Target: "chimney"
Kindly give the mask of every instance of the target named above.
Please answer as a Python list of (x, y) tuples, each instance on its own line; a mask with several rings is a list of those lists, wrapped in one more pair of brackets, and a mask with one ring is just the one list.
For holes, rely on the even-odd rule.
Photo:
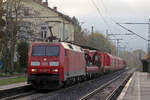
[(57, 7), (53, 7), (53, 10), (57, 11)]
[(44, 1), (46, 2), (43, 2), (43, 5), (48, 7), (48, 0)]

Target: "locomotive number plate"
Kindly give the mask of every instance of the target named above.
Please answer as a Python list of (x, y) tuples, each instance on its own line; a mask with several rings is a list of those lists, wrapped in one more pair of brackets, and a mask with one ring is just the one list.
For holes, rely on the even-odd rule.
[(42, 66), (48, 66), (48, 62), (42, 62)]

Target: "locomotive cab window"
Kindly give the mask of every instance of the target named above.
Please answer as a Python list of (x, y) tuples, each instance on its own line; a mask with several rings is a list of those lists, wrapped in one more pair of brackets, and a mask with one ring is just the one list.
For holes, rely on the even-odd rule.
[(47, 46), (46, 49), (46, 56), (59, 56), (59, 47), (57, 46)]
[(32, 56), (59, 56), (59, 47), (57, 46), (33, 46), (32, 51)]
[(33, 46), (32, 49), (32, 56), (45, 56), (45, 46)]

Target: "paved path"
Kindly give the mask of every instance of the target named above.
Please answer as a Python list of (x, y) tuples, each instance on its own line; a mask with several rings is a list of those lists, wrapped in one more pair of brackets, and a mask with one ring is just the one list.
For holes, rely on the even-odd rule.
[(139, 72), (135, 72), (131, 78), (128, 82), (127, 84), (123, 90), (121, 94), (118, 98), (117, 100), (150, 100), (150, 76), (149, 78), (147, 73)]
[(10, 89), (20, 87), (28, 85), (27, 84), (27, 82), (20, 82), (22, 83), (17, 83), (9, 85), (1, 86), (0, 87), (0, 91)]

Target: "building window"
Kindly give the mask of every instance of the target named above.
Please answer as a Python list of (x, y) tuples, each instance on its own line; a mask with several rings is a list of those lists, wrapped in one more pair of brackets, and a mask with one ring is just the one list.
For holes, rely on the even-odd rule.
[(44, 38), (47, 38), (47, 31), (44, 31)]
[(47, 37), (47, 33), (49, 32), (45, 31), (41, 31), (41, 39), (46, 39)]
[(24, 8), (24, 16), (29, 16), (29, 8)]
[(46, 24), (40, 24), (39, 26), (39, 30), (41, 38), (41, 39), (45, 40), (48, 36), (48, 25)]
[(41, 39), (43, 39), (43, 31), (41, 31)]
[(46, 30), (48, 28), (44, 26), (43, 27), (42, 25), (41, 30)]

